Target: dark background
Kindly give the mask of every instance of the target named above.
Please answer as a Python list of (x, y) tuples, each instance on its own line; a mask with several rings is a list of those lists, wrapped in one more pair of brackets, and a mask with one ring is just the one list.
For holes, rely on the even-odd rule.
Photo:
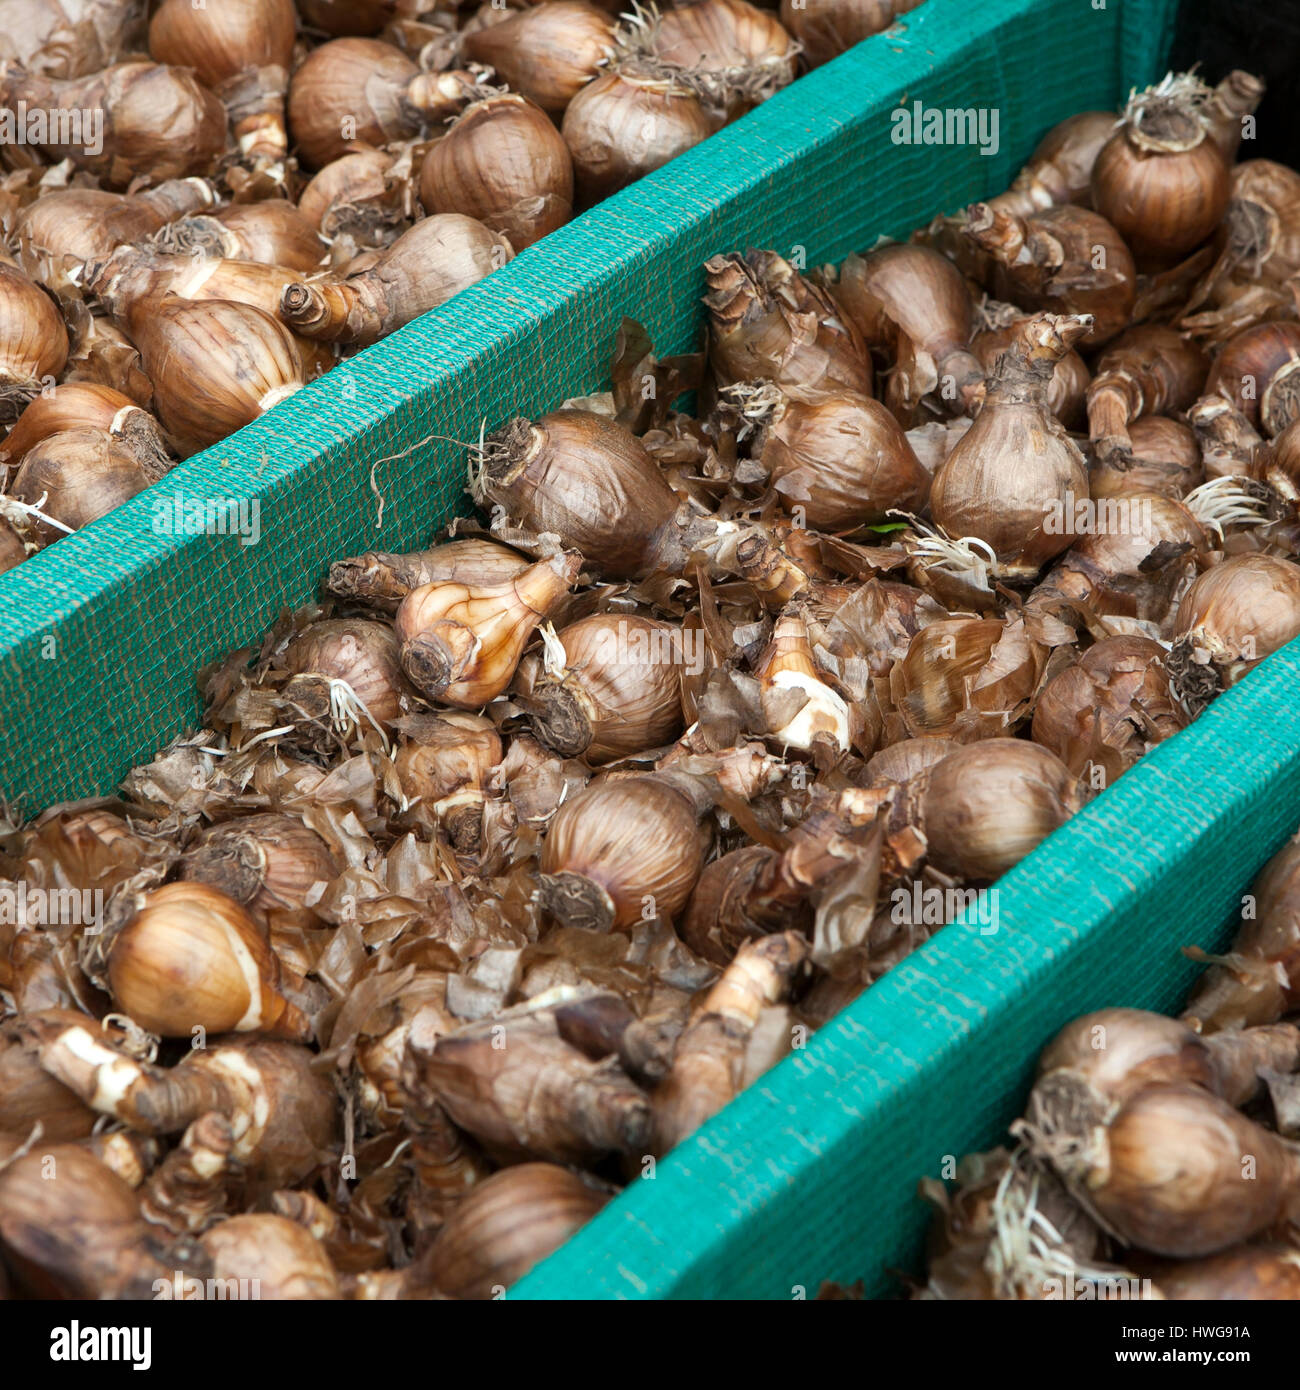
[(1268, 158), (1300, 168), (1300, 0), (1182, 0), (1178, 28), (1170, 60), (1171, 70), (1182, 71), (1199, 62), (1199, 75), (1212, 86), (1234, 68), (1241, 68), (1263, 78), (1267, 84), (1266, 96), (1257, 112), (1257, 139), (1242, 146), (1238, 159)]

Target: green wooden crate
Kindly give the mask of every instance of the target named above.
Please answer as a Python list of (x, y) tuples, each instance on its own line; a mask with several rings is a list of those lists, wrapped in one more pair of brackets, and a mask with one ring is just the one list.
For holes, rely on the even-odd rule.
[[(816, 265), (1004, 187), (1047, 127), (1078, 109), (1112, 106), (1163, 71), (1177, 0), (928, 0), (924, 6), (677, 161), (543, 241), (482, 284), (328, 375), (225, 443), (183, 464), (156, 488), (0, 580), (0, 787), (29, 806), (110, 789), (129, 767), (195, 721), (194, 668), (259, 635), (282, 607), (310, 600), (330, 560), (368, 548), (401, 549), (425, 543), (436, 525), (465, 508), (462, 440), (601, 385), (619, 318), (640, 317), (663, 352), (688, 349), (699, 334), (703, 260), (717, 252), (762, 245)], [(1300, 653), (1288, 648), (1093, 804), (1002, 881), (997, 934), (954, 923), (641, 1180), (511, 1293), (511, 1297), (795, 1297), (827, 1278), (866, 1278), (874, 1292), (889, 1292), (888, 1267), (916, 1269), (924, 1212), (913, 1195), (917, 1178), (970, 1148), (991, 1143), (1016, 1109), (1035, 1050), (1067, 1017), (1100, 1004), (1172, 1005), (1192, 975), (1177, 946), (1218, 944), (1243, 885), (1300, 818)], [(998, 149), (895, 144), (893, 113), (912, 104), (998, 112)], [(176, 498), (257, 501), (262, 538), (159, 533), (155, 508)]]

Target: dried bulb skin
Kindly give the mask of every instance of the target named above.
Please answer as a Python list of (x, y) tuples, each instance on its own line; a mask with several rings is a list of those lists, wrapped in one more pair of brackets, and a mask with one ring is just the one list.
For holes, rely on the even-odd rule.
[(1089, 433), (1094, 440), (1111, 437), (1127, 440), (1128, 427), (1141, 417), (1184, 411), (1201, 395), (1209, 365), (1201, 349), (1164, 325), (1146, 324), (1128, 330), (1110, 344), (1094, 365), (1094, 378), (1087, 391)]
[(486, 1300), (495, 1297), (499, 1289), (508, 1289), (589, 1221), (608, 1202), (608, 1194), (580, 1174), (554, 1164), (526, 1163), (504, 1169), (476, 1185), (458, 1205), (439, 1233), (428, 1257), (427, 1275), (437, 1291), (449, 1298)]
[(626, 930), (642, 919), (658, 915), (673, 919), (682, 912), (701, 871), (710, 836), (699, 824), (696, 805), (676, 787), (654, 776), (595, 783), (564, 803), (551, 821), (540, 855), (543, 903), (557, 921), (598, 931)]
[(889, 28), (897, 18), (917, 7), (923, 0), (801, 0), (781, 0), (780, 11), (781, 22), (801, 46), (809, 66), (820, 66), (870, 36)]
[(152, 1296), (156, 1279), (170, 1282), (176, 1265), (157, 1233), (142, 1217), (138, 1197), (125, 1182), (86, 1150), (73, 1145), (59, 1145), (13, 1157), (0, 1171), (0, 1262), (28, 1296), (43, 1299), (145, 1299)]
[(1184, 1083), (1155, 1083), (1136, 1092), (1096, 1132), (1078, 1137), (1085, 1142), (1055, 1163), (1076, 1194), (1121, 1241), (1155, 1254), (1177, 1257), (1210, 1255), (1258, 1235), (1292, 1215), (1300, 1152), (1204, 1089)]
[(972, 302), (964, 278), (951, 261), (929, 247), (908, 243), (882, 246), (864, 257), (849, 256), (841, 268), (834, 295), (870, 347), (887, 348), (896, 365), (888, 384), (888, 405), (905, 425), (916, 423), (916, 412), (923, 398), (947, 415), (967, 412), (982, 397), (985, 373), (969, 347), (973, 326)]
[(136, 60), (112, 66), (90, 76), (57, 82), (16, 71), (0, 69), (0, 100), (11, 106), (25, 100), (29, 109), (103, 111), (103, 139), (91, 145), (46, 143), (38, 147), (53, 163), (70, 158), (77, 167), (97, 176), (109, 188), (124, 189), (141, 178), (153, 183), (211, 172), (225, 149), (226, 113), (219, 100), (188, 70)]
[(420, 177), (420, 199), (429, 213), (462, 213), (507, 238), (516, 253), (567, 222), (573, 214), (574, 170), (566, 144), (544, 112), (525, 97), (507, 94), (471, 104), (425, 156)]
[(1300, 635), (1300, 564), (1260, 552), (1230, 557), (1199, 576), (1181, 599), (1174, 627), (1175, 640), (1168, 659), (1175, 692), (1190, 711), (1199, 712), (1210, 699), (1245, 676), (1266, 657)]
[(1156, 743), (1180, 731), (1184, 721), (1174, 702), (1164, 663), (1164, 649), (1157, 641), (1128, 635), (1102, 639), (1084, 653), (1077, 664), (1062, 670), (1048, 682), (1039, 695), (1032, 726), (1034, 741), (1056, 753), (1073, 772), (1082, 776), (1088, 764), (1105, 765), (1109, 777), (1127, 770)]
[(493, 67), (501, 81), (555, 117), (566, 110), (613, 54), (615, 25), (611, 17), (585, 0), (547, 0), (514, 13), (499, 23), (464, 33), (460, 49), (464, 59)]
[(833, 396), (813, 404), (794, 402), (779, 408), (775, 421), (764, 433), (761, 460), (787, 509), (800, 509), (807, 525), (820, 530), (847, 530), (886, 519), (891, 510), (916, 511), (924, 504), (930, 478), (914, 453), (903, 430), (884, 405), (866, 396)]
[(795, 613), (784, 613), (776, 622), (769, 642), (755, 665), (754, 674), (759, 684), (759, 698), (767, 733), (773, 744), (809, 750), (824, 744), (841, 754), (849, 748), (854, 730), (851, 708), (816, 666), (806, 621)]
[(1027, 217), (1045, 208), (1071, 203), (1089, 206), (1091, 198), (1091, 175), (1098, 153), (1115, 132), (1115, 117), (1112, 111), (1085, 111), (1073, 115), (1052, 128), (1039, 143), (1029, 161), (1006, 192), (988, 200), (993, 210)]
[(990, 204), (974, 204), (968, 212), (965, 234), (995, 261), (994, 290), (999, 299), (1012, 301), (1027, 309), (1062, 314), (1091, 315), (1094, 320), (1082, 343), (1093, 348), (1111, 339), (1129, 324), (1136, 298), (1137, 280), (1133, 258), (1116, 229), (1095, 212), (1070, 204), (1049, 208), (1025, 218), (996, 209)]
[(1193, 990), (1182, 1018), (1193, 1028), (1209, 1034), (1273, 1023), (1295, 1009), (1300, 976), (1300, 845), (1293, 839), (1272, 857), (1250, 887), (1256, 914), (1242, 922), (1228, 955), (1210, 965)]
[(289, 1301), (338, 1299), (342, 1296), (337, 1274), (323, 1246), (306, 1228), (282, 1216), (265, 1213), (250, 1213), (227, 1218), (206, 1232), (199, 1243), (212, 1262), (213, 1277), (257, 1288), (257, 1298)]
[(1283, 321), (1259, 324), (1245, 329), (1227, 342), (1216, 357), (1206, 382), (1206, 396), (1221, 396), (1243, 415), (1248, 423), (1274, 438), (1300, 415), (1300, 323)]
[(420, 799), (446, 828), (454, 847), (468, 853), (477, 847), (481, 835), (486, 783), (492, 770), (502, 762), (503, 744), (491, 720), (474, 714), (451, 711), (436, 717), (417, 717), (403, 722), (406, 739), (393, 757), (403, 794), (411, 801)]
[(424, 551), (398, 555), (374, 551), (332, 563), (327, 584), (330, 592), (344, 599), (358, 601), (387, 612), (395, 612), (400, 603), (412, 590), (437, 581), (483, 584), (501, 583), (516, 576), (530, 564), (526, 557), (492, 541), (472, 538), (450, 542)]
[(1194, 80), (1178, 76), (1132, 96), (1124, 112), (1125, 121), (1098, 154), (1092, 175), (1093, 206), (1120, 232), (1144, 270), (1172, 265), (1206, 239), (1220, 222), (1229, 201), (1230, 183), (1227, 161), (1211, 136), (1200, 105), (1205, 90)]
[(686, 558), (676, 539), (677, 499), (645, 446), (628, 430), (613, 420), (584, 411), (561, 409), (532, 422), (520, 418), (487, 439), (474, 489), (476, 501), (503, 505), (514, 524), (537, 533), (552, 532), (609, 578), (636, 578), (656, 570), (678, 573)]
[(996, 573), (1007, 579), (1026, 579), (1037, 573), (1045, 561), (1067, 548), (1073, 538), (1065, 528), (1055, 533), (1048, 528), (1053, 506), (1070, 506), (1070, 499), (1088, 498), (1088, 476), (1081, 453), (1047, 409), (1047, 392), (1055, 364), (1090, 327), (1089, 318), (1042, 315), (1024, 322), (989, 382), (985, 402), (972, 426), (955, 445), (933, 479), (930, 502), (933, 519), (952, 537), (976, 537), (990, 547), (997, 558)]
[(595, 765), (666, 744), (680, 733), (683, 722), (680, 677), (686, 655), (681, 627), (636, 615), (608, 613), (589, 616), (565, 627), (557, 634), (565, 654), (562, 670), (546, 672), (530, 684), (528, 699), (532, 729), (542, 743), (567, 757), (582, 756)]
[(193, 302), (169, 299), (157, 304), (141, 304), (132, 315), (129, 330), (154, 388), (157, 413), (178, 451), (184, 458), (222, 440), (287, 397), (306, 383), (302, 359), (292, 335), (270, 315), (252, 306), (225, 301)]
[(1004, 732), (1021, 718), (1041, 675), (1045, 653), (1018, 627), (998, 619), (957, 618), (932, 621), (913, 636), (905, 652), (889, 671), (889, 693), (895, 710), (911, 737), (942, 738), (966, 742)]
[(406, 91), (419, 72), (415, 64), (395, 46), (374, 39), (348, 37), (330, 41), (313, 50), (294, 72), (289, 89), (288, 110), (289, 128), (299, 156), (306, 167), (317, 170), (346, 154), (352, 142), (378, 147), (419, 135), (423, 117), (409, 99)]
[(265, 933), (234, 900), (202, 883), (177, 883), (147, 893), (137, 913), (113, 940), (108, 952), (107, 978), (115, 1000), (142, 1027), (166, 1037), (188, 1036), (195, 1026), (212, 1033), (257, 1031), (269, 1036), (299, 1041), (309, 1035), (308, 1019), (280, 991), (281, 967)]
[(796, 932), (782, 932), (744, 943), (679, 1038), (669, 1076), (655, 1094), (655, 1153), (667, 1153), (731, 1100), (741, 1089), (747, 1042), (766, 1007), (784, 1000), (808, 956), (808, 943)]
[(58, 526), (33, 518), (33, 530), (47, 544), (67, 533), (61, 527), (76, 531), (98, 519), (148, 487), (158, 477), (144, 468), (127, 446), (104, 429), (73, 429), (54, 434), (27, 451), (9, 489), (11, 496), (38, 509), (42, 517), (51, 518)]
[(181, 861), (180, 877), (189, 882), (206, 883), (256, 912), (305, 907), (313, 889), (324, 888), (341, 870), (323, 839), (294, 816), (270, 813), (253, 815), (213, 826), (203, 832)]
[(54, 78), (71, 78), (100, 71), (130, 52), (142, 49), (147, 8), (143, 0), (63, 0), (55, 5), (44, 0), (4, 0), (0, 5), (0, 60), (16, 60), (28, 72)]
[(1240, 410), (1234, 406), (1224, 396), (1208, 395), (1198, 400), (1188, 411), (1187, 418), (1200, 446), (1207, 479), (1226, 477), (1250, 477), (1255, 475), (1253, 460), (1264, 441), (1258, 431)]
[(304, 337), (334, 342), (370, 344), (441, 304), (504, 265), (513, 255), (509, 241), (472, 218), (455, 213), (441, 213), (424, 218), (381, 253), (373, 265), (347, 278), (288, 284), (279, 299), (280, 320)]
[(955, 750), (929, 772), (923, 803), (923, 828), (932, 865), (963, 880), (991, 882), (1010, 869), (1080, 808), (1072, 774), (1053, 752), (1022, 740), (990, 739)]
[[(458, 1126), (473, 1136), (489, 1154), (508, 1162), (537, 1157), (551, 1162), (588, 1164), (609, 1153), (643, 1154), (651, 1126), (650, 1103), (612, 1056), (596, 1061), (562, 1037), (557, 1020), (557, 1006), (542, 996), (435, 1039), (426, 1039), (415, 1026), (409, 1039), (405, 1073), (408, 1091), (437, 1099)], [(575, 992), (561, 988), (562, 997)]]
[(54, 300), (16, 267), (0, 264), (0, 420), (11, 421), (62, 371), (68, 356), (68, 337), (62, 318)]
[(739, 382), (771, 381), (791, 400), (811, 403), (841, 393), (872, 396), (871, 367), (860, 332), (850, 321), (841, 319), (839, 309), (828, 293), (807, 279), (774, 252), (752, 251), (745, 255), (715, 256), (705, 264), (709, 292), (704, 296), (711, 327), (710, 362), (719, 388)]
[(556, 555), (553, 559), (538, 561), (508, 581), (486, 586), (438, 580), (413, 591), (400, 604), (394, 621), (403, 671), (425, 696), (461, 708), (474, 711), (502, 693), (510, 683), (524, 649), (537, 627), (552, 615), (578, 577), (582, 562), (577, 556)]
[(628, 64), (599, 76), (576, 95), (564, 113), (562, 135), (572, 160), (578, 194), (583, 205), (593, 205), (659, 168), (708, 137), (714, 128), (696, 92), (675, 78)]

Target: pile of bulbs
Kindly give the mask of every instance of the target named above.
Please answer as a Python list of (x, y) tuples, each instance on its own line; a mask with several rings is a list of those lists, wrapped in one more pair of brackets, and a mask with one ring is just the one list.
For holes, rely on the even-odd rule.
[[(0, 926), (0, 1262), (17, 1294), (138, 1298), (169, 1276), (257, 1280), (262, 1297), (474, 1298), (504, 1290), (604, 1204), (1020, 860), (1076, 810), (1300, 630), (1294, 449), (1299, 401), (1287, 205), (1288, 170), (1229, 160), (1260, 85), (1237, 73), (1214, 90), (1183, 76), (1133, 98), (1123, 117), (1087, 112), (1055, 130), (1008, 193), (832, 268), (804, 273), (770, 250), (714, 256), (706, 265), (707, 350), (660, 359), (639, 324), (623, 321), (608, 391), (503, 424), (469, 451), (470, 491), (492, 522), (461, 521), (427, 551), (349, 556), (330, 567), (321, 602), (201, 673), (205, 724), (126, 776), (119, 795), (0, 826), (0, 876), (27, 916)], [(38, 913), (61, 892), (103, 900), (92, 926)], [(50, 1157), (74, 1182), (39, 1180)]]
[(217, 443), (332, 367), (342, 354), (372, 343), (474, 284), (581, 211), (661, 166), (792, 81), (800, 67), (829, 60), (920, 0), (787, 0), (781, 15), (746, 0), (684, 0), (619, 16), (624, 0), (360, 0), (162, 0), (146, 24), (145, 0), (4, 0), (0, 5), (0, 111), (10, 123), (0, 153), (0, 421), (13, 426), (0, 447), (0, 573), (107, 513), (161, 478), (175, 461)]
[(1178, 1019), (1131, 1008), (1110, 1008), (1082, 1016), (1066, 1026), (1043, 1050), (1024, 1117), (1011, 1127), (1015, 1145), (962, 1159), (955, 1190), (928, 1179), (921, 1189), (936, 1206), (928, 1283), (914, 1296), (931, 1299), (1038, 1299), (1300, 1300), (1300, 1251), (1295, 1236), (1300, 1194), (1300, 1028), (1284, 1019), (1295, 1014), (1300, 990), (1300, 840), (1297, 836), (1268, 863), (1247, 897), (1250, 909), (1228, 956), (1213, 960)]

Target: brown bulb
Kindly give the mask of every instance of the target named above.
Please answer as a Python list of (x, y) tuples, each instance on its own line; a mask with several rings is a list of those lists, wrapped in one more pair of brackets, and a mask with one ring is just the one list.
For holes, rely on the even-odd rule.
[(1209, 237), (1223, 216), (1229, 200), (1230, 184), (1227, 162), (1210, 134), (1201, 104), (1206, 90), (1194, 77), (1180, 75), (1132, 96), (1124, 111), (1124, 122), (1099, 153), (1092, 174), (1093, 204), (1126, 241), (1144, 271), (1171, 266)]
[(560, 555), (529, 566), (512, 579), (493, 585), (474, 585), (440, 580), (412, 591), (400, 604), (394, 621), (403, 670), (424, 696), (467, 710), (476, 710), (502, 693), (508, 687), (525, 647), (538, 626), (551, 616), (577, 579), (582, 560)]
[(439, 1232), (428, 1259), (428, 1274), (438, 1292), (450, 1298), (487, 1300), (498, 1296), (566, 1241), (606, 1204), (609, 1195), (579, 1174), (554, 1164), (527, 1163), (505, 1169), (476, 1185), (458, 1205)]
[(1254, 426), (1274, 438), (1300, 415), (1300, 323), (1283, 321), (1259, 324), (1245, 329), (1230, 339), (1219, 352), (1210, 371), (1205, 389), (1208, 395), (1221, 395)]
[(555, 532), (565, 547), (576, 551), (609, 578), (634, 578), (658, 569), (677, 573), (685, 559), (674, 522), (679, 503), (651, 455), (631, 431), (609, 418), (581, 410), (559, 410), (532, 422), (520, 418), (487, 439), (474, 487), (476, 501), (504, 506), (513, 523), (535, 533)]
[(597, 203), (660, 167), (707, 138), (714, 128), (697, 93), (677, 78), (632, 60), (599, 76), (574, 97), (564, 114), (562, 133), (572, 159), (578, 193), (585, 206)]
[(342, 1297), (337, 1274), (322, 1244), (304, 1227), (282, 1216), (260, 1212), (228, 1217), (204, 1233), (198, 1242), (212, 1261), (212, 1277), (250, 1290), (249, 1297), (281, 1301), (336, 1300)]
[(339, 866), (323, 839), (294, 816), (270, 813), (252, 815), (212, 826), (203, 832), (182, 858), (179, 875), (184, 881), (208, 884), (256, 913), (301, 909), (340, 873)]
[(1094, 364), (1094, 378), (1087, 391), (1089, 433), (1094, 440), (1114, 438), (1127, 442), (1129, 427), (1140, 418), (1185, 410), (1202, 394), (1209, 363), (1201, 349), (1173, 330), (1162, 325), (1145, 324), (1128, 330), (1110, 343)]
[(1053, 509), (1088, 497), (1088, 478), (1082, 455), (1047, 408), (1047, 393), (1055, 365), (1090, 328), (1089, 318), (1045, 315), (1025, 321), (990, 379), (985, 402), (972, 426), (955, 445), (933, 479), (930, 501), (931, 515), (950, 537), (973, 537), (994, 554), (992, 572), (1007, 580), (1032, 578), (1046, 560), (1066, 549), (1073, 538), (1068, 529), (1052, 527)]
[(0, 420), (14, 420), (32, 399), (62, 371), (68, 355), (68, 336), (55, 301), (21, 271), (11, 266), (0, 265)]
[(265, 933), (239, 905), (220, 891), (200, 883), (175, 883), (146, 894), (137, 913), (114, 939), (108, 953), (108, 981), (116, 1004), (143, 1028), (165, 1037), (187, 1037), (196, 1027), (212, 1033), (257, 1031), (269, 1036), (301, 1041), (311, 1034), (307, 1018), (280, 991), (281, 967)]
[(545, 669), (529, 680), (526, 697), (532, 727), (540, 742), (567, 757), (582, 756), (595, 765), (668, 744), (683, 728), (680, 675), (687, 656), (683, 632), (678, 626), (632, 614), (608, 613), (588, 616), (560, 630), (557, 635), (563, 654), (562, 660), (548, 652)]
[(298, 390), (306, 381), (301, 354), (290, 332), (272, 317), (255, 307), (226, 301), (192, 302), (168, 298), (159, 303), (139, 302), (128, 327), (140, 351), (144, 368), (153, 384), (158, 415), (182, 458), (220, 441)]
[(509, 241), (470, 217), (446, 212), (424, 218), (387, 248), (365, 269), (346, 278), (287, 284), (279, 300), (280, 319), (300, 335), (325, 341), (369, 344), (443, 303), (504, 265), (513, 255)]
[(207, 180), (190, 178), (169, 181), (131, 196), (89, 188), (66, 188), (47, 191), (18, 215), (15, 226), (18, 244), (28, 262), (36, 265), (43, 282), (55, 288), (87, 262), (104, 258), (121, 245), (139, 242), (155, 234), (173, 220), (209, 208), (216, 197)]
[(844, 322), (840, 309), (830, 295), (773, 252), (752, 251), (744, 255), (715, 256), (706, 263), (708, 290), (705, 300), (711, 323), (710, 363), (719, 387), (741, 382), (772, 381), (789, 399), (810, 403), (845, 393), (872, 396), (871, 367), (860, 332), (851, 322)]
[(364, 149), (342, 155), (325, 164), (304, 189), (298, 201), (298, 212), (324, 236), (331, 237), (346, 231), (354, 236), (360, 245), (386, 246), (408, 221), (411, 213), (406, 181), (388, 176), (394, 162), (392, 156), (378, 150)]
[(462, 213), (505, 236), (517, 253), (569, 220), (573, 210), (573, 166), (566, 144), (544, 112), (526, 98), (508, 93), (471, 104), (426, 154), (420, 176), (420, 198), (429, 213)]
[(87, 287), (119, 325), (127, 328), (138, 305), (142, 314), (166, 297), (194, 302), (224, 301), (253, 307), (273, 317), (277, 312), (284, 289), (297, 281), (299, 272), (256, 262), (177, 254), (124, 246), (106, 260), (88, 267), (86, 278)]
[(867, 396), (832, 396), (813, 404), (781, 403), (764, 433), (759, 457), (786, 509), (817, 530), (849, 530), (886, 519), (892, 511), (919, 511), (928, 493), (930, 480), (897, 422), (884, 405)]
[(1034, 741), (1056, 753), (1074, 773), (1082, 774), (1088, 764), (1108, 764), (1107, 773), (1112, 776), (1127, 770), (1155, 744), (1178, 733), (1184, 721), (1174, 702), (1164, 664), (1164, 648), (1157, 642), (1136, 635), (1104, 638), (1085, 651), (1076, 664), (1061, 671), (1044, 686), (1036, 705), (1032, 728)]
[(923, 827), (930, 861), (937, 869), (967, 881), (992, 882), (1010, 869), (1080, 808), (1072, 774), (1054, 754), (1035, 744), (1016, 739), (992, 738), (960, 748), (934, 767), (928, 774), (923, 806)]
[(1176, 638), (1168, 660), (1174, 689), (1189, 711), (1197, 713), (1221, 691), (1241, 679), (1261, 661), (1300, 634), (1300, 564), (1267, 554), (1251, 553), (1230, 557), (1202, 573), (1185, 593), (1179, 605), (1174, 629)]
[(756, 662), (754, 674), (759, 684), (759, 698), (767, 735), (775, 745), (809, 751), (824, 744), (835, 754), (847, 752), (856, 731), (852, 711), (847, 701), (833, 688), (826, 674), (817, 668), (806, 621), (795, 613), (785, 613), (777, 620), (766, 648)]
[(297, 32), (297, 17), (292, 0), (220, 0), (219, 4), (195, 6), (191, 0), (164, 0), (152, 17), (149, 32), (150, 53), (156, 60), (191, 70), (224, 101), (237, 147), (246, 158), (273, 161), (283, 160), (288, 150), (284, 103)]
[(1114, 133), (1116, 121), (1113, 111), (1085, 111), (1073, 115), (1052, 128), (1039, 143), (1029, 161), (1019, 173), (1009, 190), (988, 200), (990, 207), (1025, 218), (1045, 208), (1070, 203), (1088, 206), (1091, 198), (1091, 175), (1098, 153)]
[(997, 296), (1031, 310), (1092, 316), (1093, 322), (1082, 342), (1094, 347), (1112, 338), (1130, 323), (1136, 298), (1137, 278), (1133, 258), (1117, 230), (1099, 214), (1071, 204), (1051, 207), (1023, 218), (988, 204), (974, 204), (964, 225), (967, 236), (994, 259), (993, 289)]
[(790, 34), (776, 16), (742, 0), (688, 0), (662, 12), (657, 21), (649, 25), (639, 44), (657, 60), (690, 75), (690, 80), (701, 89), (720, 118), (734, 119), (793, 81), (796, 71), (796, 49)]
[(317, 170), (346, 154), (353, 143), (380, 146), (414, 137), (420, 133), (424, 117), (409, 98), (408, 89), (420, 70), (399, 48), (375, 39), (348, 37), (330, 41), (313, 50), (295, 71), (289, 88), (288, 113), (291, 136), (304, 165)]
[(888, 244), (863, 257), (849, 256), (841, 268), (835, 295), (870, 347), (886, 350), (895, 364), (886, 388), (889, 407), (906, 427), (918, 422), (917, 415), (922, 399), (949, 416), (966, 412), (982, 398), (985, 373), (969, 347), (973, 330), (971, 297), (963, 276), (948, 259), (930, 248), (916, 244)]
[(610, 16), (585, 0), (544, 0), (487, 27), (465, 32), (460, 46), (464, 59), (492, 67), (502, 82), (555, 117), (564, 112), (581, 89), (596, 77), (602, 65), (613, 55), (615, 25)]
[(465, 852), (471, 852), (480, 841), (486, 784), (493, 769), (501, 763), (504, 752), (501, 739), (491, 719), (466, 712), (450, 711), (438, 716), (413, 716), (402, 722), (404, 738), (393, 759), (403, 794), (411, 803), (421, 801), (447, 830), (454, 846)]
[[(1047, 391), (1047, 407), (1067, 430), (1076, 430), (1084, 421), (1085, 396), (1091, 377), (1089, 370), (1077, 350), (1072, 349), (1056, 362)], [(970, 350), (979, 363), (986, 377), (994, 375), (998, 360), (1012, 344), (1022, 323), (1033, 315), (1013, 311), (1008, 322), (979, 331), (971, 341)]]
[(98, 520), (150, 485), (159, 476), (147, 470), (124, 443), (103, 429), (73, 429), (54, 434), (28, 450), (9, 489), (10, 495), (40, 512), (31, 518), (36, 537), (47, 543)]
[(898, 17), (917, 7), (923, 0), (780, 0), (780, 18), (785, 27), (801, 45), (808, 64), (813, 67), (822, 65), (868, 37), (889, 28)]
[(327, 258), (327, 248), (306, 213), (284, 199), (267, 199), (258, 203), (228, 205), (206, 216), (188, 217), (167, 226), (154, 239), (160, 249), (215, 259), (249, 261), (304, 272), (318, 270)]
[[(10, 107), (23, 100), (29, 109), (102, 114), (102, 140), (82, 130), (83, 140), (66, 143), (49, 142), (38, 146), (52, 162), (69, 159), (79, 168), (95, 175), (109, 188), (124, 189), (140, 178), (154, 182), (211, 172), (225, 150), (226, 113), (220, 101), (188, 70), (150, 62), (132, 61), (114, 65), (92, 75), (58, 82), (14, 71), (0, 78), (0, 98)], [(70, 124), (60, 130), (70, 135), (78, 133)]]
[(543, 876), (542, 899), (552, 917), (564, 924), (598, 931), (625, 930), (638, 921), (658, 915), (673, 918), (683, 910), (702, 868), (709, 837), (699, 824), (697, 803), (671, 782), (652, 776), (595, 783), (561, 805), (549, 826), (538, 863)]
[(359, 731), (373, 727), (372, 720), (386, 733), (411, 706), (411, 699), (398, 662), (398, 639), (386, 623), (353, 618), (316, 621), (292, 639), (275, 663), (292, 677), (283, 691), (310, 715), (327, 719), (341, 687), (347, 704), (362, 706), (350, 713)]
[(401, 8), (399, 0), (297, 0), (297, 8), (305, 24), (335, 37), (376, 35), (397, 16)]
[(0, 446), (0, 461), (14, 466), (20, 463), (30, 449), (51, 436), (66, 430), (86, 428), (110, 431), (123, 411), (141, 413), (128, 396), (108, 386), (85, 383), (70, 383), (35, 398), (26, 408)]

